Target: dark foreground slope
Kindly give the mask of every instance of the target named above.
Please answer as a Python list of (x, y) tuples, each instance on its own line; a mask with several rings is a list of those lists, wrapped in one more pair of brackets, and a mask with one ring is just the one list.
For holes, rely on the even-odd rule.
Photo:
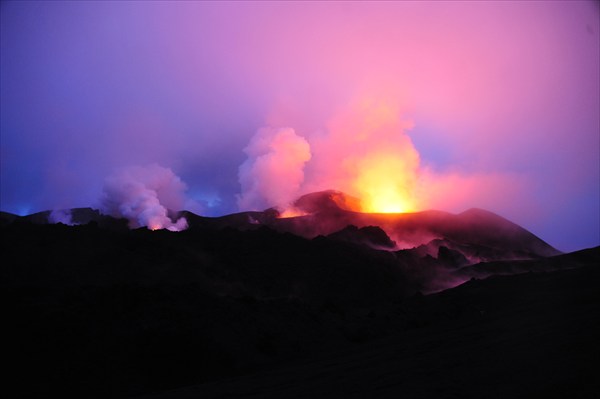
[(138, 230), (105, 230), (94, 224), (78, 226), (39, 225), (23, 222), (10, 224), (2, 229), (3, 244), (0, 286), (8, 308), (2, 323), (11, 348), (4, 360), (10, 364), (9, 383), (24, 397), (72, 396), (81, 397), (125, 396), (247, 373), (258, 368), (332, 347), (342, 346), (387, 334), (403, 325), (401, 319), (373, 321), (367, 317), (371, 309), (389, 307), (409, 294), (407, 284), (391, 253), (374, 251), (368, 248), (324, 239), (308, 240), (288, 234), (281, 234), (266, 228), (245, 232), (228, 229), (178, 232)]
[(600, 311), (600, 267), (587, 267), (559, 272), (498, 277), (480, 281), (473, 281), (443, 293), (409, 301), (399, 310), (416, 317), (417, 327), (377, 341), (314, 357), (310, 359), (254, 374), (145, 397), (149, 399), (234, 398), (525, 398), (592, 398), (599, 392), (600, 384), (596, 373), (600, 350), (600, 322), (598, 318)]
[[(3, 314), (3, 329), (8, 348), (3, 358), (10, 367), (5, 377), (13, 397), (124, 397), (202, 383), (200, 392), (227, 392), (219, 379), (243, 378), (228, 382), (243, 395), (273, 393), (272, 397), (307, 394), (351, 393), (353, 385), (342, 376), (349, 373), (369, 398), (404, 385), (395, 372), (387, 373), (380, 367), (410, 371), (411, 380), (423, 382), (443, 373), (475, 383), (481, 376), (482, 353), (490, 353), (493, 367), (514, 344), (516, 349), (507, 359), (524, 375), (533, 375), (538, 391), (553, 390), (558, 377), (547, 377), (552, 368), (573, 370), (564, 377), (569, 384), (585, 374), (589, 354), (597, 353), (597, 345), (589, 341), (588, 334), (597, 334), (598, 276), (595, 266), (599, 249), (550, 261), (579, 269), (557, 273), (531, 274), (472, 282), (442, 294), (424, 297), (415, 293), (432, 271), (460, 264), (448, 249), (436, 259), (415, 253), (376, 251), (364, 245), (322, 237), (310, 240), (264, 227), (249, 231), (200, 227), (183, 232), (105, 229), (94, 223), (79, 226), (38, 225), (20, 221), (2, 227), (3, 245), (0, 284), (7, 310)], [(484, 385), (515, 378), (509, 368), (491, 369)], [(535, 367), (518, 356), (525, 348), (544, 342), (551, 358), (539, 347), (526, 359), (542, 359)], [(382, 379), (382, 386), (357, 378), (360, 373)], [(285, 375), (252, 382), (275, 368)], [(322, 370), (322, 376), (305, 376), (306, 369)], [(396, 354), (415, 363), (395, 364)], [(313, 359), (315, 366), (301, 364), (302, 359)], [(535, 270), (545, 270), (540, 262)]]

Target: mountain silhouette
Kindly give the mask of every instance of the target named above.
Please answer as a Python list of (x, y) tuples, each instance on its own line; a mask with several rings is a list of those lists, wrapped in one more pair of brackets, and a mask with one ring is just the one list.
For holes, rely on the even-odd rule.
[(3, 261), (0, 267), (0, 286), (8, 306), (3, 322), (9, 348), (6, 355), (8, 388), (19, 397), (123, 397), (145, 395), (157, 398), (244, 396), (259, 392), (261, 397), (482, 397), (497, 383), (499, 396), (542, 397), (583, 397), (598, 390), (590, 371), (600, 351), (597, 338), (600, 328), (593, 316), (600, 307), (597, 285), (600, 247), (563, 254), (523, 228), (491, 212), (475, 209), (458, 214), (436, 211), (401, 214), (362, 214), (356, 199), (332, 190), (302, 196), (292, 205), (299, 216), (282, 218), (282, 211), (274, 208), (259, 212), (244, 212), (213, 218), (182, 211), (171, 217), (185, 216), (190, 228), (182, 232), (128, 228), (126, 220), (116, 219), (89, 208), (70, 209), (71, 226), (49, 223), (50, 211), (21, 217), (3, 212), (0, 217), (3, 241)]
[(280, 213), (274, 207), (262, 212), (244, 212), (217, 218), (202, 218), (187, 212), (182, 213), (188, 220), (190, 228), (208, 227), (219, 228), (254, 229), (260, 226), (267, 226), (277, 231), (291, 233), (307, 238), (330, 235), (350, 226), (362, 227), (376, 226), (383, 230), (398, 245), (398, 249), (412, 248), (427, 244), (434, 240), (445, 240), (473, 261), (485, 261), (501, 259), (526, 259), (558, 255), (560, 252), (527, 230), (491, 212), (474, 208), (458, 214), (433, 210), (411, 213), (359, 213), (359, 200), (338, 191), (328, 190), (302, 196), (291, 205), (305, 215), (295, 217), (283, 218), (278, 217)]

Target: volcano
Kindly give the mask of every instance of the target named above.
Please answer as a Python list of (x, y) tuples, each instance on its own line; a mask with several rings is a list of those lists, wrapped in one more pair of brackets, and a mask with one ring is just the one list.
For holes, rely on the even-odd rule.
[(360, 228), (376, 226), (383, 230), (396, 244), (395, 249), (408, 249), (423, 246), (428, 246), (428, 253), (437, 252), (441, 244), (460, 251), (472, 262), (498, 260), (530, 259), (558, 255), (560, 252), (527, 230), (491, 212), (474, 208), (458, 214), (434, 210), (412, 213), (360, 213), (360, 200), (335, 190), (329, 190), (305, 195), (296, 200), (291, 207), (299, 216), (281, 218), (282, 212), (273, 207), (262, 212), (244, 212), (210, 220), (184, 212), (192, 228), (206, 226), (223, 228), (228, 227), (245, 230), (266, 226), (280, 232), (287, 232), (310, 239), (333, 234), (351, 226)]
[(600, 352), (597, 338), (600, 327), (593, 316), (600, 310), (600, 299), (597, 288), (600, 247), (563, 254), (522, 227), (488, 211), (475, 208), (458, 214), (430, 210), (416, 213), (378, 214), (361, 212), (360, 201), (339, 191), (331, 190), (304, 195), (287, 207), (210, 218), (183, 211), (170, 213), (172, 220), (185, 216), (189, 229), (179, 232), (129, 228), (127, 220), (113, 218), (88, 207), (65, 211), (72, 225), (49, 224), (50, 211), (22, 217), (6, 213), (0, 213), (3, 247), (0, 286), (9, 306), (3, 323), (11, 346), (5, 360), (11, 365), (8, 389), (22, 397), (137, 397), (162, 398), (246, 396), (259, 392), (260, 397), (483, 397), (494, 387), (499, 396), (546, 397), (553, 393), (562, 397), (585, 396), (599, 389), (591, 371)]

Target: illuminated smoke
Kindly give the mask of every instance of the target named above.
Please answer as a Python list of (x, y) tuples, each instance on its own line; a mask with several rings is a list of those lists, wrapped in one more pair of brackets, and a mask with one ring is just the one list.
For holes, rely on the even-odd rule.
[(54, 224), (61, 223), (65, 225), (69, 225), (71, 226), (77, 224), (72, 221), (72, 216), (71, 211), (67, 209), (62, 209), (64, 210), (52, 210), (48, 217), (49, 222)]
[(368, 100), (362, 100), (335, 116), (330, 122), (326, 133), (311, 140), (314, 158), (310, 165), (310, 174), (307, 178), (306, 191), (315, 191), (333, 188), (360, 198), (363, 212), (403, 212), (415, 210), (415, 191), (418, 178), (419, 155), (406, 133), (412, 126), (412, 122), (401, 119), (398, 107), (391, 102)]
[(303, 194), (331, 189), (340, 191), (360, 199), (360, 211), (372, 213), (390, 213), (411, 212), (429, 209), (441, 209), (458, 212), (464, 210), (466, 205), (495, 209), (503, 196), (498, 194), (517, 193), (525, 187), (524, 181), (513, 175), (494, 173), (469, 174), (457, 170), (445, 171), (435, 171), (424, 164), (408, 133), (413, 127), (412, 121), (403, 118), (400, 105), (395, 100), (365, 97), (339, 112), (330, 119), (325, 130), (308, 136), (310, 147), (306, 140), (296, 135), (293, 129), (260, 129), (245, 149), (249, 159), (238, 169), (243, 194), (237, 198), (241, 210), (258, 210), (275, 205), (280, 211), (280, 217), (294, 217), (303, 215), (304, 211), (293, 206), (293, 201)]
[[(310, 146), (304, 138), (297, 136), (292, 128), (280, 129), (264, 128), (259, 130), (245, 150), (249, 157), (239, 170), (242, 195), (237, 199), (240, 210), (263, 209), (269, 206), (278, 206), (282, 217), (299, 216), (298, 210), (289, 205), (302, 193), (331, 189), (339, 190), (360, 198), (363, 212), (407, 212), (415, 209), (415, 189), (418, 178), (419, 156), (406, 132), (413, 124), (401, 119), (398, 108), (389, 102), (366, 100), (354, 104), (348, 109), (332, 118), (324, 134), (311, 137)], [(304, 183), (304, 167), (307, 162), (308, 173)]]
[(187, 228), (187, 221), (183, 217), (173, 221), (169, 216), (169, 211), (180, 211), (185, 201), (184, 193), (187, 187), (170, 169), (154, 164), (144, 167), (136, 166), (123, 169), (114, 174), (106, 179), (103, 190), (104, 194), (102, 201), (102, 212), (115, 217), (122, 217), (128, 219), (130, 228), (146, 227), (151, 230), (166, 229), (173, 231), (180, 231)]
[(304, 138), (297, 135), (292, 128), (262, 128), (257, 131), (244, 151), (249, 157), (239, 168), (239, 179), (241, 186), (241, 193), (238, 197), (238, 207), (243, 210), (260, 210), (272, 206), (287, 205), (296, 198), (300, 187), (304, 179), (304, 165), (311, 157), (310, 146)]

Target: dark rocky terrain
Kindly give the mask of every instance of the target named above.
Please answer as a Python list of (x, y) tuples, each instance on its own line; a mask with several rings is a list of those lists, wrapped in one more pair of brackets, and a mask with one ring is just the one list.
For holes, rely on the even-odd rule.
[(396, 309), (410, 322), (409, 326), (384, 338), (365, 342), (250, 374), (145, 396), (145, 399), (243, 398), (563, 398), (593, 398), (597, 396), (600, 386), (596, 373), (600, 350), (598, 339), (600, 332), (600, 296), (597, 285), (600, 280), (600, 268), (591, 266), (551, 273), (530, 273), (472, 281), (439, 294), (406, 300)]
[(344, 229), (351, 225), (359, 228), (373, 226), (381, 228), (397, 245), (397, 249), (405, 249), (427, 244), (434, 240), (444, 240), (450, 245), (458, 247), (470, 258), (472, 262), (505, 259), (525, 259), (558, 255), (559, 251), (523, 228), (491, 212), (474, 208), (456, 215), (447, 212), (431, 210), (413, 213), (389, 214), (363, 213), (356, 211), (358, 200), (337, 191), (330, 190), (306, 195), (298, 199), (293, 205), (303, 216), (288, 218), (278, 218), (279, 212), (275, 209), (270, 209), (263, 212), (246, 212), (215, 218), (205, 218), (184, 212), (191, 228), (206, 227), (218, 228), (231, 227), (242, 230), (256, 229), (261, 226), (267, 226), (277, 231), (288, 232), (307, 238), (312, 238), (322, 235), (326, 236)]
[[(457, 215), (434, 211), (403, 215), (368, 215), (352, 211), (353, 199), (327, 192), (303, 198), (295, 205), (304, 207), (305, 217), (278, 219), (277, 209), (206, 218), (184, 212), (191, 228), (183, 232), (128, 230), (126, 221), (106, 217), (89, 208), (72, 210), (73, 226), (47, 223), (48, 212), (23, 217), (2, 213), (3, 261), (0, 270), (0, 287), (6, 299), (7, 387), (12, 397), (127, 397), (141, 395), (166, 398), (211, 397), (588, 397), (599, 388), (591, 373), (599, 354), (599, 276), (600, 247), (563, 255), (521, 227), (487, 211), (473, 210)], [(432, 238), (404, 250), (396, 246), (403, 233), (413, 241), (418, 236)], [(321, 227), (310, 227), (318, 220), (324, 221)]]

